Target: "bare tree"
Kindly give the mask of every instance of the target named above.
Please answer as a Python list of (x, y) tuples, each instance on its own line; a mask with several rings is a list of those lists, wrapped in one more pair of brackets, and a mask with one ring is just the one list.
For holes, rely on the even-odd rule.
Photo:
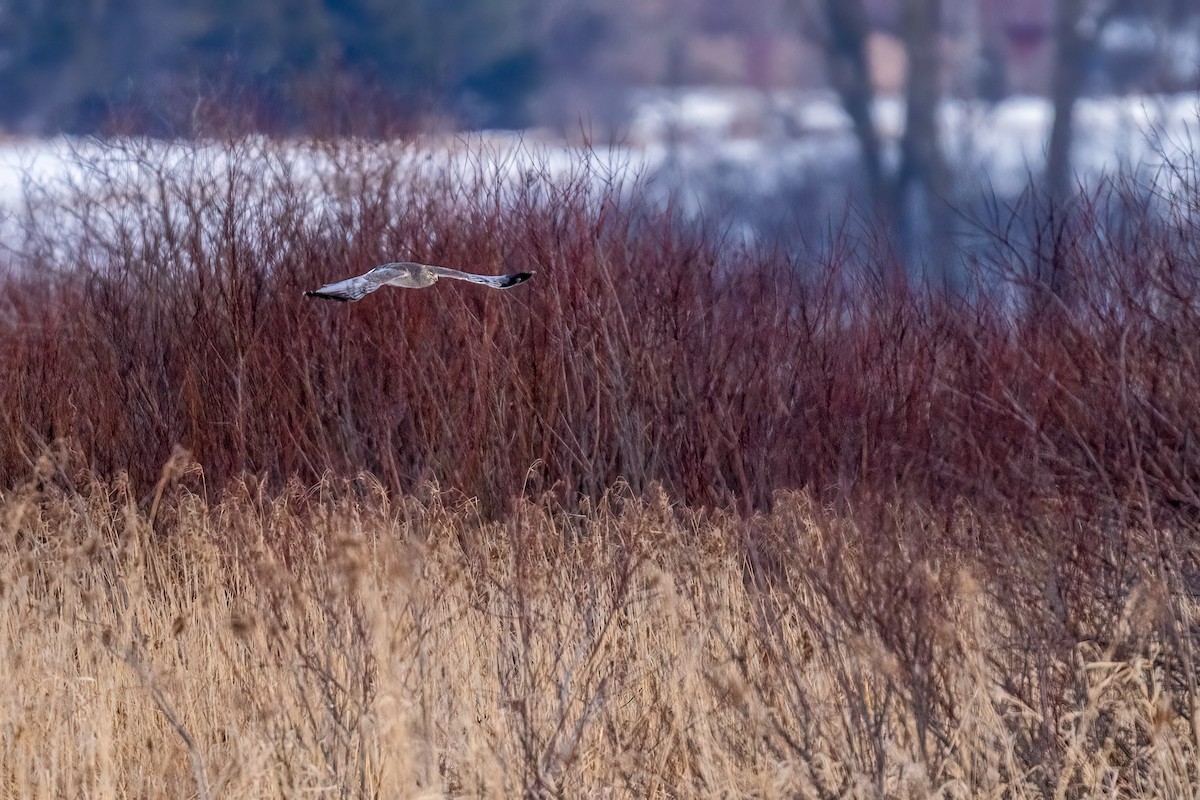
[(1088, 44), (1080, 28), (1084, 0), (1058, 0), (1055, 24), (1056, 57), (1051, 92), (1054, 115), (1047, 152), (1046, 187), (1051, 203), (1058, 208), (1070, 196), (1072, 180), (1070, 153), (1072, 139), (1074, 107), (1082, 90), (1086, 55)]
[(817, 21), (831, 83), (852, 122), (868, 184), (877, 212), (894, 228), (898, 245), (912, 267), (943, 283), (951, 281), (950, 258), (952, 242), (951, 210), (949, 205), (950, 173), (943, 153), (937, 119), (940, 99), (940, 0), (903, 0), (903, 33), (908, 65), (906, 123), (900, 147), (900, 163), (893, 172), (885, 169), (881, 138), (871, 113), (876, 99), (867, 59), (868, 17), (862, 0), (813, 0), (799, 7), (811, 21)]
[(868, 182), (873, 195), (877, 202), (883, 201), (889, 193), (883, 169), (880, 139), (871, 113), (875, 97), (868, 66), (866, 46), (868, 23), (862, 0), (822, 0), (822, 14), (826, 32), (823, 43), (830, 81), (850, 119), (858, 141)]
[[(1062, 222), (1064, 212), (1076, 189), (1076, 180), (1070, 153), (1074, 139), (1074, 109), (1084, 90), (1088, 67), (1102, 29), (1119, 9), (1116, 0), (1057, 0), (1055, 23), (1055, 63), (1051, 86), (1053, 120), (1048, 144), (1045, 177), (1045, 192), (1050, 220)], [(1039, 283), (1058, 301), (1068, 299), (1072, 293), (1069, 275), (1059, 267), (1063, 259), (1053, 251), (1040, 260)], [(1058, 248), (1059, 237), (1055, 236), (1050, 238)]]
[(1122, 7), (1114, 0), (1057, 0), (1055, 27), (1056, 56), (1051, 92), (1054, 115), (1048, 146), (1045, 182), (1047, 195), (1055, 207), (1061, 207), (1073, 194), (1075, 180), (1070, 155), (1074, 134), (1074, 108), (1084, 89), (1088, 67), (1103, 29)]
[(939, 40), (940, 0), (907, 0), (904, 12), (904, 36), (908, 59), (906, 123), (901, 146), (902, 155), (894, 201), (901, 224), (900, 230), (906, 253), (912, 256), (924, 249), (926, 262), (925, 270), (930, 277), (947, 285), (953, 278), (950, 271), (950, 250), (952, 242), (950, 196), (950, 177), (941, 143), (937, 121), (940, 97), (941, 62)]

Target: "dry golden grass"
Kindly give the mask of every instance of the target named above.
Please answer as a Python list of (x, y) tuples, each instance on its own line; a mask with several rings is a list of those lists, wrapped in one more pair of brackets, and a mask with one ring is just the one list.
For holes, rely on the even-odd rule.
[[(1179, 660), (1166, 638), (1147, 632), (1179, 605), (1147, 582), (1130, 589), (1108, 642), (1079, 642), (1033, 654), (1012, 652), (1014, 626), (1003, 597), (969, 558), (909, 564), (907, 590), (884, 601), (903, 610), (921, 586), (942, 597), (908, 633), (879, 627), (840, 600), (855, 588), (850, 577), (840, 593), (817, 556), (839, 528), (797, 496), (780, 497), (773, 512), (750, 521), (622, 496), (576, 514), (526, 501), (500, 523), (483, 519), (474, 505), (431, 489), (421, 497), (392, 498), (366, 481), (266, 497), (247, 487), (214, 505), (174, 488), (137, 503), (120, 483), (56, 490), (50, 482), (0, 496), (0, 658), (7, 668), (0, 694), (0, 795), (30, 797), (1035, 797), (1194, 797), (1199, 752)], [(751, 526), (766, 540), (796, 544), (768, 559), (748, 558), (745, 543)], [(915, 657), (907, 642), (925, 642), (929, 657)]]

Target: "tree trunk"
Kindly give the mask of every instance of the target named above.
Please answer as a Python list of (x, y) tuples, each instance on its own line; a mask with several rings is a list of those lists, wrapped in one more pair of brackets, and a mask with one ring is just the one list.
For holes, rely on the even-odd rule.
[(1054, 116), (1047, 153), (1046, 190), (1050, 201), (1056, 210), (1073, 195), (1074, 181), (1071, 165), (1070, 150), (1073, 137), (1073, 116), (1074, 108), (1082, 90), (1088, 47), (1080, 28), (1083, 8), (1083, 0), (1058, 0), (1055, 28), (1056, 57), (1051, 89)]
[(952, 284), (950, 177), (941, 144), (938, 122), (940, 91), (940, 0), (907, 0), (904, 11), (904, 36), (908, 60), (906, 122), (901, 149), (901, 161), (893, 201), (899, 223), (903, 249), (913, 269), (919, 269), (928, 278), (943, 286)]
[(855, 135), (858, 141), (869, 186), (877, 206), (881, 209), (889, 207), (888, 181), (884, 173), (879, 137), (872, 114), (874, 94), (867, 61), (866, 44), (868, 27), (866, 14), (862, 0), (824, 0), (823, 9), (828, 35), (824, 48), (831, 82), (852, 122)]
[(944, 157), (937, 122), (940, 98), (940, 0), (904, 0), (904, 37), (908, 63), (906, 127), (901, 145), (901, 164), (893, 174), (884, 167), (880, 137), (871, 114), (875, 98), (867, 57), (868, 20), (862, 0), (821, 0), (826, 35), (824, 45), (831, 81), (853, 125), (876, 210), (889, 229), (909, 271), (945, 286), (952, 285), (952, 218), (950, 201), (950, 173)]

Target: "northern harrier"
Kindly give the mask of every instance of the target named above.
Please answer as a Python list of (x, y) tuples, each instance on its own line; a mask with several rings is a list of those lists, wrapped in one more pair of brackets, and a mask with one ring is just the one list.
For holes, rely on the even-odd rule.
[(534, 272), (522, 272), (495, 276), (474, 274), (440, 266), (426, 265), (413, 262), (396, 262), (378, 266), (362, 275), (326, 285), (314, 291), (306, 291), (305, 296), (341, 301), (357, 301), (386, 284), (404, 288), (423, 288), (431, 286), (441, 277), (471, 282), (499, 289), (506, 289), (529, 280)]

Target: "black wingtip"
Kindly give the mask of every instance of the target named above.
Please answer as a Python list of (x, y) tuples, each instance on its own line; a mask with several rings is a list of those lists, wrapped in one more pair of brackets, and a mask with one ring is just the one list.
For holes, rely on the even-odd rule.
[(503, 284), (501, 288), (509, 288), (525, 282), (532, 278), (535, 272), (521, 272), (506, 276), (506, 280)]
[(305, 291), (303, 296), (342, 302), (346, 302), (348, 298), (341, 296), (321, 293), (320, 291)]

